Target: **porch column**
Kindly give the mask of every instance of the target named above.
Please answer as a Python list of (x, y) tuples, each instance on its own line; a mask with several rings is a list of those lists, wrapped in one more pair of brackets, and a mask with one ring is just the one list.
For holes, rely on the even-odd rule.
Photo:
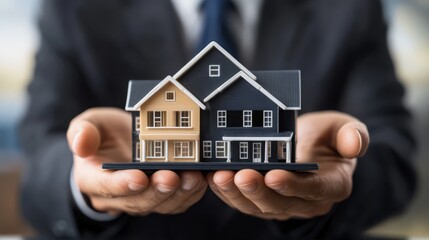
[(291, 141), (286, 141), (286, 163), (291, 163)]
[(199, 162), (199, 147), (198, 142), (200, 141), (196, 140), (195, 141), (195, 162)]
[(146, 140), (142, 140), (141, 143), (141, 162), (145, 162), (146, 160)]
[(231, 162), (231, 141), (227, 141), (227, 150), (226, 148), (227, 154), (227, 162)]
[(265, 146), (264, 159), (264, 163), (268, 163), (268, 141), (265, 141)]
[(165, 162), (168, 162), (168, 153), (169, 155), (168, 146), (168, 140), (165, 140), (165, 147), (164, 145), (165, 149), (164, 153), (165, 151)]

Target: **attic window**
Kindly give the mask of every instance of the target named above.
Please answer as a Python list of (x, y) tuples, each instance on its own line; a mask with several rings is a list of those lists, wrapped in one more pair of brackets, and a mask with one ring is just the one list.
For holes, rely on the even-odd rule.
[(220, 77), (220, 65), (209, 65), (209, 77)]
[(175, 101), (175, 91), (166, 91), (165, 94), (165, 101)]

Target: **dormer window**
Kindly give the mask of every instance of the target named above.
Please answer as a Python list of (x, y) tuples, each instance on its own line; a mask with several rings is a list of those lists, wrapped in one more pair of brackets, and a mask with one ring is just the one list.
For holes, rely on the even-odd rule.
[(220, 77), (220, 65), (209, 65), (209, 77)]
[(169, 102), (175, 101), (175, 91), (166, 91), (165, 94), (165, 101), (171, 101)]

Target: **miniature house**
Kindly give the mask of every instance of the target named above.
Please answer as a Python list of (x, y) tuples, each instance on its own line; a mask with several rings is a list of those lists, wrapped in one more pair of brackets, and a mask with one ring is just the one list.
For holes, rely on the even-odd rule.
[(181, 69), (177, 73), (162, 80), (133, 80), (129, 82), (126, 110), (132, 112), (133, 142), (133, 162), (282, 162), (291, 163), (295, 162), (295, 134), (297, 112), (300, 108), (300, 70), (262, 71), (249, 71), (216, 42), (211, 42)]

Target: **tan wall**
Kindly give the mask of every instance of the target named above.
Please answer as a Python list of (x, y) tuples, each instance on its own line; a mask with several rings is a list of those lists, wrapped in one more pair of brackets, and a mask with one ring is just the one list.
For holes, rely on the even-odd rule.
[[(165, 86), (156, 93), (146, 102), (140, 107), (140, 141), (145, 140), (170, 140), (168, 144), (168, 161), (173, 162), (191, 162), (195, 161), (197, 149), (200, 146), (194, 143), (200, 140), (200, 107), (190, 98), (173, 84), (168, 82)], [(193, 154), (195, 158), (174, 158), (174, 140), (189, 140), (194, 142)], [(148, 111), (166, 111), (166, 127), (159, 128), (147, 127), (148, 123), (147, 114)], [(181, 128), (175, 127), (175, 111), (191, 111), (191, 127)], [(165, 91), (175, 91), (175, 101), (171, 102), (165, 100)], [(146, 158), (146, 161), (165, 161), (165, 158)]]
[[(173, 139), (178, 139), (199, 140), (200, 128), (200, 109), (198, 105), (172, 83), (167, 83), (167, 85), (165, 86), (156, 93), (146, 102), (141, 106), (140, 115), (141, 126), (140, 139), (152, 140)], [(147, 124), (147, 111), (167, 111), (167, 127), (163, 128), (146, 128)], [(173, 126), (175, 125), (174, 118), (174, 111), (191, 111), (191, 128), (177, 128)], [(170, 102), (165, 101), (165, 91), (176, 91), (176, 101)]]

